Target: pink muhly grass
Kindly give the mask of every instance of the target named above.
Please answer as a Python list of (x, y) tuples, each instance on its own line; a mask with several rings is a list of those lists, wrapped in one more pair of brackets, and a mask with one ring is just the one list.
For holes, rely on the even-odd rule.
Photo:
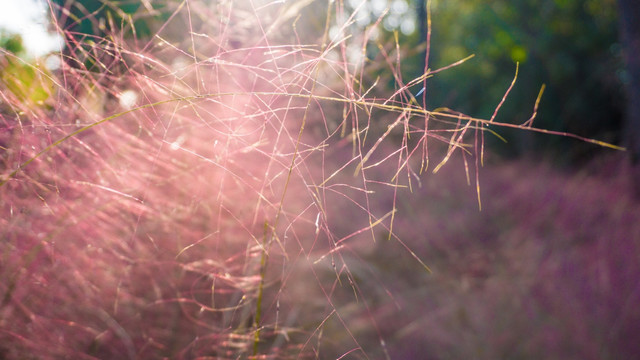
[[(391, 243), (410, 276), (417, 278), (431, 270), (426, 252), (400, 234), (413, 226), (401, 220), (413, 212), (403, 210), (406, 194), (420, 188), (424, 170), (439, 171), (448, 160), (461, 161), (458, 176), (474, 182), (480, 200), (478, 176), (484, 132), (505, 124), (470, 117), (448, 109), (430, 112), (421, 107), (408, 89), (444, 69), (428, 71), (424, 76), (404, 83), (399, 68), (400, 44), (380, 44), (379, 60), (398, 87), (390, 96), (369, 74), (364, 50), (371, 32), (349, 34), (351, 18), (334, 24), (335, 14), (346, 11), (343, 2), (330, 2), (327, 8), (301, 1), (285, 4), (183, 2), (150, 39), (122, 39), (115, 34), (94, 40), (90, 49), (71, 43), (69, 54), (95, 62), (99, 72), (61, 56), (61, 68), (52, 72), (36, 67), (44, 82), (51, 84), (47, 99), (39, 103), (25, 101), (4, 86), (1, 135), (2, 261), (0, 271), (0, 354), (7, 358), (200, 358), (389, 357), (387, 344), (395, 335), (383, 326), (389, 316), (407, 307), (394, 293), (405, 285), (391, 283), (368, 257)], [(327, 14), (327, 22), (316, 36), (300, 24), (319, 9)], [(179, 19), (189, 26), (182, 37), (168, 32)], [(355, 60), (348, 56), (354, 47), (363, 51)], [(339, 36), (329, 37), (331, 26), (337, 26)], [(406, 331), (410, 323), (393, 326)], [(435, 166), (428, 160), (440, 153)], [(5, 59), (19, 60), (5, 52)]]

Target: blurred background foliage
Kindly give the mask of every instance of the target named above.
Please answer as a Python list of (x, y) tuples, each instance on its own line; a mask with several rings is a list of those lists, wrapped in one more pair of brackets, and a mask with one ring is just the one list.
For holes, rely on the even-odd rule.
[[(94, 55), (95, 43), (104, 43), (107, 48), (114, 42), (112, 36), (133, 41), (140, 39), (148, 39), (168, 20), (176, 6), (182, 2), (176, 0), (158, 1), (102, 0), (50, 0), (57, 25), (64, 31), (65, 40), (67, 45), (64, 50), (65, 57), (70, 65), (98, 72), (104, 70), (100, 63), (109, 63), (104, 58), (98, 60), (97, 56), (111, 56), (116, 57), (117, 49), (113, 49), (109, 54)], [(187, 28), (185, 24), (178, 24), (183, 26), (183, 31)]]
[[(432, 16), (432, 36), (429, 68), (435, 69), (451, 64), (473, 53), (475, 57), (457, 68), (442, 72), (428, 81), (427, 108), (447, 107), (476, 117), (489, 118), (511, 82), (518, 62), (520, 66), (516, 84), (498, 115), (497, 121), (521, 124), (531, 116), (536, 98), (542, 85), (546, 86), (534, 125), (545, 129), (568, 132), (617, 144), (622, 142), (622, 122), (625, 99), (623, 88), (627, 76), (623, 66), (621, 47), (618, 42), (616, 0), (496, 0), (489, 2), (478, 0), (433, 0), (431, 4)], [(94, 69), (97, 63), (88, 52), (94, 42), (113, 32), (130, 39), (148, 39), (168, 20), (182, 1), (68, 0), (52, 0), (60, 26), (67, 31), (67, 41), (76, 44), (74, 48), (67, 47), (66, 54), (83, 60), (82, 68)], [(351, 10), (360, 8), (353, 25), (364, 29), (371, 25), (388, 9), (376, 39), (391, 53), (395, 47), (394, 33), (398, 34), (403, 55), (401, 71), (406, 82), (422, 74), (424, 65), (424, 27), (419, 13), (422, 0), (345, 0), (344, 5)], [(571, 139), (506, 129), (498, 129), (509, 142), (505, 143), (489, 135), (488, 140), (502, 156), (543, 156), (561, 164), (590, 159), (601, 148)], [(381, 75), (390, 88), (396, 86), (394, 78), (388, 74), (376, 74), (375, 61), (384, 62), (376, 45), (371, 43), (366, 54), (373, 64), (371, 78)], [(318, 20), (317, 28), (323, 26), (323, 3), (306, 1), (300, 11), (314, 11)], [(302, 40), (316, 41), (322, 34), (297, 24)], [(12, 52), (18, 51), (12, 38), (3, 35), (2, 47)], [(171, 19), (172, 29), (187, 28), (182, 19)], [(162, 31), (179, 37), (180, 31)]]
[(122, 24), (130, 25), (124, 30), (144, 32), (147, 27), (144, 21), (137, 21), (132, 16), (141, 6), (141, 2), (114, 0), (107, 1), (101, 0), (84, 0), (80, 1), (58, 0), (52, 0), (52, 4), (56, 5), (56, 13), (61, 22), (59, 25), (64, 29), (71, 31), (77, 34), (84, 34), (97, 35), (104, 34), (107, 27), (114, 29), (122, 29)]
[[(520, 64), (517, 82), (497, 116), (496, 121), (521, 124), (531, 117), (536, 99), (542, 85), (546, 86), (534, 125), (545, 129), (567, 132), (620, 145), (622, 138), (623, 112), (625, 101), (623, 88), (626, 77), (617, 30), (617, 9), (615, 0), (496, 0), (489, 2), (478, 0), (433, 0), (431, 4), (432, 16), (432, 31), (429, 69), (445, 67), (474, 53), (474, 58), (455, 68), (438, 74), (429, 80), (426, 100), (428, 109), (447, 107), (474, 117), (490, 118), (514, 77), (517, 62)], [(501, 156), (531, 156), (548, 158), (560, 164), (575, 163), (590, 159), (601, 148), (572, 139), (507, 129), (497, 130), (508, 140), (506, 144), (491, 135), (487, 138)], [(401, 46), (407, 46), (402, 66), (405, 83), (423, 73), (424, 61), (424, 25), (418, 14), (424, 5), (418, 0), (391, 0), (386, 3), (390, 10), (383, 27), (382, 42), (389, 51), (394, 45), (394, 32), (398, 33)], [(376, 15), (375, 5), (367, 5), (363, 11), (372, 13), (368, 17), (374, 19)], [(359, 4), (358, 0), (348, 2), (354, 10)], [(410, 8), (406, 13), (393, 10)], [(408, 22), (417, 26), (401, 26)]]
[[(474, 116), (489, 118), (513, 79), (517, 61), (520, 65), (517, 82), (496, 120), (519, 124), (525, 122), (531, 115), (540, 87), (547, 84), (534, 125), (549, 130), (564, 131), (613, 143), (619, 143), (621, 139), (624, 71), (620, 46), (617, 42), (616, 4), (614, 0), (523, 0), (517, 1), (499, 0), (488, 2), (476, 0), (433, 1), (433, 35), (430, 68), (438, 68), (456, 61), (470, 54), (476, 54), (475, 58), (457, 68), (435, 76), (430, 84), (432, 90), (427, 97), (430, 107), (447, 106)], [(499, 129), (508, 138), (509, 144), (493, 141), (505, 151), (499, 151), (503, 155), (543, 154), (561, 162), (586, 160), (596, 151), (602, 150), (592, 145), (566, 138)]]
[[(473, 0), (437, 1), (433, 9), (433, 34), (431, 68), (439, 68), (470, 54), (476, 54), (475, 58), (454, 70), (444, 72), (432, 80), (428, 106), (445, 106), (458, 109), (468, 114), (485, 118), (490, 117), (514, 76), (516, 62), (520, 63), (518, 79), (507, 101), (497, 117), (498, 121), (521, 124), (531, 116), (536, 98), (541, 86), (546, 85), (534, 125), (545, 129), (568, 132), (617, 144), (621, 141), (624, 72), (620, 47), (617, 42), (616, 3), (611, 0), (578, 1), (574, 0), (516, 1), (493, 1), (489, 3)], [(541, 155), (562, 163), (587, 160), (600, 148), (571, 139), (502, 129), (500, 133), (510, 141), (506, 144), (499, 141), (492, 141), (502, 155)]]
[(19, 34), (13, 34), (2, 31), (0, 34), (0, 47), (11, 53), (15, 54), (20, 55), (24, 52), (24, 48), (22, 38)]
[[(20, 58), (26, 54), (21, 35), (8, 33), (2, 31), (0, 34), (0, 47), (13, 55), (0, 57), (0, 81), (5, 88), (12, 93), (4, 96), (12, 96), (19, 100), (26, 107), (43, 106), (50, 97), (53, 92), (53, 83), (49, 76), (48, 72), (44, 67), (37, 64), (32, 64)], [(4, 110), (4, 104), (0, 108)]]

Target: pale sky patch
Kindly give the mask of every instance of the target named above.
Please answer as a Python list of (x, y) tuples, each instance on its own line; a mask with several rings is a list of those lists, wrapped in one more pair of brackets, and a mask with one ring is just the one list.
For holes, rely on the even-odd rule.
[(0, 0), (0, 29), (10, 33), (16, 33), (20, 34), (27, 52), (31, 56), (42, 56), (53, 51), (59, 51), (62, 45), (62, 40), (60, 36), (54, 33), (48, 33), (48, 27), (49, 23), (48, 16), (48, 6), (44, 0)]

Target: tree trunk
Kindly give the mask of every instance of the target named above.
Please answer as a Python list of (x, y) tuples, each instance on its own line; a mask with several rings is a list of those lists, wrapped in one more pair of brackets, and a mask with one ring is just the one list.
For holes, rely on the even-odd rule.
[(620, 34), (628, 76), (627, 81), (627, 101), (625, 127), (625, 135), (633, 170), (632, 172), (635, 195), (640, 198), (640, 0), (618, 0)]

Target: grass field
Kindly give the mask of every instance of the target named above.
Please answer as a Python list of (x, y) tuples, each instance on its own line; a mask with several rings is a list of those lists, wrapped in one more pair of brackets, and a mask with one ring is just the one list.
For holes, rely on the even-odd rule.
[[(3, 51), (0, 157), (0, 358), (13, 359), (287, 359), (291, 358), (394, 359), (544, 358), (615, 359), (638, 353), (640, 249), (639, 203), (631, 198), (623, 154), (613, 152), (583, 168), (562, 171), (531, 159), (504, 161), (484, 147), (484, 137), (499, 134), (501, 126), (540, 132), (528, 122), (517, 126), (468, 116), (449, 109), (424, 109), (414, 95), (429, 76), (456, 68), (428, 70), (423, 77), (404, 80), (398, 66), (407, 50), (392, 40), (384, 43), (375, 36), (377, 23), (357, 32), (343, 2), (169, 2), (161, 21), (149, 21), (150, 39), (137, 36), (123, 15), (115, 33), (82, 37), (59, 24), (70, 45), (58, 58), (59, 68), (47, 68)], [(496, 99), (497, 112), (504, 99)]]

